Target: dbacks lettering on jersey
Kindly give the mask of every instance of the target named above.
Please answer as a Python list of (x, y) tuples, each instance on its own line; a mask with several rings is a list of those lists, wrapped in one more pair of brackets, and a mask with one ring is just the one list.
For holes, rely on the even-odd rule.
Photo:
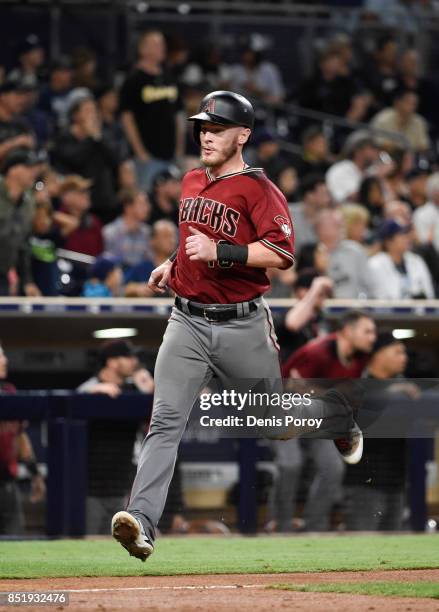
[(195, 198), (186, 198), (180, 202), (179, 215), (179, 223), (199, 223), (197, 224), (208, 226), (216, 233), (220, 232), (226, 236), (230, 237), (234, 237), (237, 233), (240, 214), (237, 210), (218, 201), (206, 198), (200, 196)]

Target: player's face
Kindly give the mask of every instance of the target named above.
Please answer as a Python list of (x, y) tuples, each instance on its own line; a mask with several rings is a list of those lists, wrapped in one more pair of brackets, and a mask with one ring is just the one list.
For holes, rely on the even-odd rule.
[(352, 346), (354, 350), (369, 353), (372, 349), (374, 343), (376, 339), (376, 327), (374, 321), (365, 317), (360, 319), (354, 324), (350, 326), (349, 333)]
[(250, 133), (250, 129), (237, 126), (227, 126), (206, 122), (201, 123), (200, 135), (201, 151), (201, 159), (202, 163), (209, 167), (217, 167), (222, 165), (235, 156), (248, 139)]

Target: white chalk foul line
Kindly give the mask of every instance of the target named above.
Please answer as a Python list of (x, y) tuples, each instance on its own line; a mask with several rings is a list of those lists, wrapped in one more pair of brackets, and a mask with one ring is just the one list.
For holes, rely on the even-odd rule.
[(195, 590), (199, 589), (203, 590), (226, 589), (237, 589), (244, 588), (248, 589), (253, 588), (264, 588), (268, 585), (256, 584), (249, 584), (247, 585), (195, 585), (173, 586), (160, 586), (138, 587), (126, 587), (79, 589), (63, 589), (63, 592), (70, 593), (91, 593), (125, 591), (143, 591), (166, 590)]

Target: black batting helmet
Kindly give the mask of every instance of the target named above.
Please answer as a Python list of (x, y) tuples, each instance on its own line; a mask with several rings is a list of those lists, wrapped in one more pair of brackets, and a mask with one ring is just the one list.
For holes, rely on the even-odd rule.
[(253, 129), (254, 121), (254, 110), (252, 105), (243, 95), (228, 91), (214, 91), (205, 96), (201, 103), (199, 113), (190, 117), (188, 121), (194, 121), (194, 139), (200, 145), (200, 130), (202, 121), (225, 125), (231, 125), (242, 126)]

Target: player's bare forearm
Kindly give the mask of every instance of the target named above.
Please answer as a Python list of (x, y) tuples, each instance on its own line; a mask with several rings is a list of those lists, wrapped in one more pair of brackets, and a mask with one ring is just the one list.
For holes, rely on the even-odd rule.
[[(271, 267), (283, 269), (287, 269), (292, 265), (292, 261), (282, 257), (276, 253), (265, 247), (260, 241), (247, 245), (248, 253), (246, 259), (240, 260), (238, 258), (233, 260), (246, 265), (250, 267), (263, 268), (267, 268)], [(189, 230), (191, 234), (186, 240), (185, 248), (186, 253), (190, 260), (197, 261), (195, 260), (209, 262), (218, 260), (217, 243), (195, 228), (190, 225)]]
[(267, 248), (259, 242), (255, 242), (248, 245), (248, 255), (247, 266), (259, 268), (274, 268), (285, 269), (290, 268), (293, 262), (284, 258)]

